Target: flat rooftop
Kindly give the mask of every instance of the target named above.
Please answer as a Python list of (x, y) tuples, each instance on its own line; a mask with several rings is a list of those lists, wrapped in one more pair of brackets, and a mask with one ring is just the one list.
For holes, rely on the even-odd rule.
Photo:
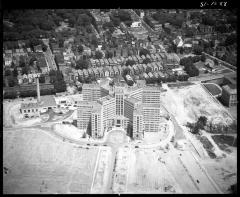
[(37, 103), (21, 103), (21, 109), (26, 109), (39, 108), (39, 104)]

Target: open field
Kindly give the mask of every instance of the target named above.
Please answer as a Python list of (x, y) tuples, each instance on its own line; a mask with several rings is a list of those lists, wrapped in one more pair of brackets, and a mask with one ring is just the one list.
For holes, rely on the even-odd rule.
[(212, 123), (219, 123), (219, 122), (228, 124), (232, 122), (231, 118), (225, 109), (217, 104), (215, 100), (213, 100), (211, 96), (206, 92), (200, 84), (196, 84), (191, 86), (179, 88), (168, 88), (167, 86), (168, 91), (167, 91), (165, 96), (162, 97), (162, 102), (166, 107), (176, 118), (178, 122), (182, 124), (186, 124), (186, 122), (195, 122), (199, 116), (206, 116), (209, 120), (214, 122)]
[(200, 163), (204, 166), (208, 173), (216, 183), (219, 187), (224, 193), (228, 193), (228, 188), (233, 184), (237, 183), (237, 149), (235, 148), (231, 148), (231, 153), (226, 156), (228, 157), (217, 160), (201, 160)]
[(163, 153), (165, 152), (155, 149), (147, 149), (149, 150), (137, 149), (133, 150), (130, 157), (128, 173), (127, 193), (218, 193), (218, 192), (210, 181), (206, 175), (199, 166), (195, 159), (189, 151), (178, 151), (175, 149), (171, 148), (169, 152)]
[(3, 175), (3, 193), (8, 194), (14, 194), (18, 193), (23, 194), (32, 193), (36, 194), (41, 193), (89, 193), (92, 181), (98, 150), (98, 148), (83, 149), (71, 144), (63, 142), (48, 136), (48, 135), (37, 129), (26, 130), (13, 130), (3, 131), (3, 165), (8, 173)]

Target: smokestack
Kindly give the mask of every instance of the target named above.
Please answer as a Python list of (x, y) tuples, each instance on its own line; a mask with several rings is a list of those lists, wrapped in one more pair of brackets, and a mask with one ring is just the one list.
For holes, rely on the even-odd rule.
[(37, 85), (37, 100), (39, 104), (40, 102), (40, 92), (39, 81), (39, 77), (36, 77)]

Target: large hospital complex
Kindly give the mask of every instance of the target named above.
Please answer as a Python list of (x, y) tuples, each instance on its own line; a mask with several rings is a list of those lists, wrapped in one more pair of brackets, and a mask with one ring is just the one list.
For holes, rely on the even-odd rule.
[(133, 134), (133, 138), (140, 139), (144, 136), (144, 132), (155, 132), (159, 131), (161, 123), (161, 119), (164, 115), (161, 108), (160, 99), (161, 92), (163, 91), (161, 87), (151, 86), (147, 86), (144, 84), (138, 84), (134, 87), (121, 86), (120, 84), (116, 85), (109, 90), (107, 90), (99, 85), (95, 84), (84, 84), (82, 88), (83, 101), (78, 101), (77, 106), (77, 126), (81, 129), (90, 129), (93, 138), (99, 138), (103, 137), (105, 132), (109, 131), (113, 127), (122, 127), (126, 131), (132, 128)]
[[(108, 85), (104, 87), (102, 84), (83, 84), (82, 89), (82, 99), (74, 100), (73, 106), (77, 113), (74, 119), (78, 128), (82, 130), (87, 130), (90, 135), (94, 138), (102, 138), (106, 132), (110, 130), (114, 127), (121, 127), (126, 131), (132, 131), (132, 137), (135, 139), (140, 139), (144, 137), (144, 132), (156, 132), (160, 130), (162, 119), (165, 115), (160, 104), (160, 98), (163, 88), (158, 86), (147, 86), (143, 81), (139, 80), (136, 85), (130, 87), (118, 82), (118, 83), (111, 87)], [(22, 103), (20, 113), (26, 118), (34, 116), (39, 118), (40, 112), (44, 112), (48, 109), (57, 109), (57, 104), (55, 96), (40, 96), (40, 92), (38, 90), (38, 103)]]

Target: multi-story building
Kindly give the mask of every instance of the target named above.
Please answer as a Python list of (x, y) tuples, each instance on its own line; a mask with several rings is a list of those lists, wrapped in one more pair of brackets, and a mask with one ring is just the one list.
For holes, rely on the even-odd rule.
[(142, 139), (144, 135), (143, 123), (143, 119), (142, 108), (140, 107), (141, 108), (136, 108), (133, 112), (133, 138), (136, 139)]
[(232, 84), (228, 84), (230, 85), (226, 85), (222, 87), (222, 99), (224, 103), (225, 104), (230, 107), (236, 105), (237, 103), (237, 94), (236, 85)]
[(116, 102), (114, 97), (110, 95), (103, 97), (99, 99), (98, 100), (97, 102), (102, 105), (102, 124), (103, 124), (102, 128), (104, 131), (109, 129), (110, 128), (114, 125), (114, 120), (116, 113)]
[(25, 118), (35, 117), (39, 117), (40, 115), (40, 109), (39, 109), (40, 107), (38, 103), (22, 103), (21, 105), (20, 112), (24, 117)]
[(124, 116), (128, 118), (129, 119), (129, 123), (131, 123), (132, 125), (133, 119), (133, 112), (136, 107), (140, 105), (141, 101), (137, 99), (132, 97), (129, 97), (125, 99), (124, 102)]
[(77, 127), (80, 129), (88, 129), (90, 126), (91, 117), (93, 109), (93, 106), (97, 104), (94, 102), (80, 101), (79, 103), (78, 101), (77, 116)]
[(91, 116), (91, 133), (93, 138), (99, 138), (103, 137), (104, 133), (104, 130), (102, 128), (102, 109), (101, 105), (96, 105), (98, 106), (94, 106), (93, 109)]
[(145, 104), (160, 104), (160, 100), (161, 88), (159, 87), (154, 87), (146, 86), (148, 87), (144, 87), (142, 93), (142, 103)]
[(159, 131), (161, 117), (160, 104), (142, 104), (143, 123), (143, 127), (145, 132), (155, 132)]
[(96, 101), (100, 98), (105, 96), (109, 94), (109, 91), (103, 88), (99, 85), (95, 84), (83, 84), (82, 88), (83, 100), (86, 101)]
[(120, 116), (124, 115), (124, 89), (121, 87), (117, 87), (116, 85), (115, 89), (115, 93), (116, 105), (116, 115), (118, 116)]

